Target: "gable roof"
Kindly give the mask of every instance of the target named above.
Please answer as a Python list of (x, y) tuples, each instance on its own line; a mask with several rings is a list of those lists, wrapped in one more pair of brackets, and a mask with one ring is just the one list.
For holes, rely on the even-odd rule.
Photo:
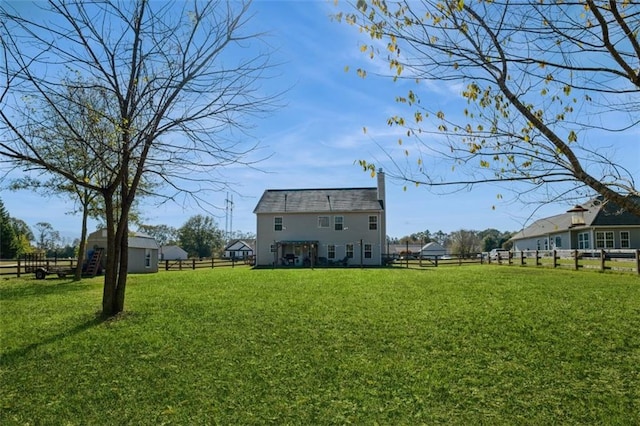
[(224, 249), (224, 251), (230, 251), (253, 250), (253, 247), (255, 243), (255, 240), (248, 241), (242, 240), (231, 240)]
[[(619, 226), (621, 225), (632, 226), (640, 226), (640, 217), (624, 210), (614, 203), (610, 202), (603, 202), (603, 197), (597, 197), (582, 205), (583, 208), (587, 209), (584, 213), (585, 224), (583, 225), (572, 227), (572, 213), (568, 212), (540, 219), (536, 221), (529, 226), (512, 236), (511, 240), (515, 240), (545, 235), (556, 232), (561, 232), (571, 229), (576, 229), (594, 227)], [(640, 198), (636, 198), (635, 202), (640, 202)]]
[(128, 246), (131, 248), (159, 249), (159, 246), (156, 240), (152, 236), (138, 232), (134, 232), (129, 234), (128, 241)]
[(177, 245), (165, 245), (160, 247), (160, 249), (164, 252), (174, 251), (177, 252), (182, 253), (186, 255), (188, 253), (184, 249)]
[(378, 198), (378, 190), (374, 188), (315, 189), (265, 190), (254, 211), (255, 214), (266, 213), (320, 213), (360, 211), (378, 211), (383, 210), (382, 202)]
[(424, 253), (437, 252), (444, 252), (446, 251), (444, 247), (437, 242), (433, 241), (431, 241), (422, 247), (421, 251)]

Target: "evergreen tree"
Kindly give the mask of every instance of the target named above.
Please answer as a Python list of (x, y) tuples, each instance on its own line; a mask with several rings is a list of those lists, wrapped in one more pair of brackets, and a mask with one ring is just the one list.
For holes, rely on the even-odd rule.
[(11, 225), (10, 217), (4, 206), (2, 201), (0, 198), (0, 259), (9, 259), (15, 257), (15, 248), (13, 248), (13, 244), (15, 237), (15, 233), (13, 228)]

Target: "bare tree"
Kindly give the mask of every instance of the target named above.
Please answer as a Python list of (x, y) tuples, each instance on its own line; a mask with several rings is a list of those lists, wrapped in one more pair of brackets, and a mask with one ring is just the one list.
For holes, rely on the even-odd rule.
[(458, 231), (452, 232), (450, 235), (450, 249), (452, 253), (464, 258), (469, 258), (481, 251), (481, 240), (478, 235), (477, 231), (463, 229)]
[[(106, 211), (107, 250), (103, 299), (103, 315), (112, 316), (123, 310), (128, 268), (128, 232), (131, 209), (144, 176), (163, 183), (164, 195), (168, 200), (185, 191), (198, 203), (206, 202), (205, 192), (225, 186), (215, 170), (231, 164), (248, 164), (255, 145), (239, 141), (233, 130), (240, 130), (243, 137), (248, 125), (243, 119), (265, 113), (274, 107), (275, 94), (264, 93), (259, 84), (271, 70), (268, 52), (253, 43), (260, 41), (261, 35), (246, 31), (250, 2), (225, 1), (170, 3), (140, 0), (113, 2), (50, 1), (35, 13), (25, 14), (4, 5), (0, 6), (0, 38), (4, 63), (1, 74), (4, 86), (0, 91), (0, 124), (4, 129), (0, 143), (0, 154), (10, 161), (59, 175), (73, 183), (100, 194)], [(19, 113), (25, 100), (35, 99), (47, 103), (66, 127), (65, 133), (77, 144), (83, 144), (93, 160), (101, 163), (96, 176), (82, 176), (42, 152), (58, 142), (39, 135), (31, 129), (44, 123), (36, 110), (26, 115)], [(62, 106), (74, 102), (87, 109), (92, 120), (102, 123), (98, 128), (106, 132), (100, 137), (88, 137), (83, 124), (69, 118)], [(73, 96), (73, 91), (81, 91), (104, 100), (96, 107), (80, 104), (81, 97)]]
[[(611, 152), (598, 150), (593, 140), (606, 137), (614, 147), (620, 134), (638, 128), (640, 120), (640, 43), (637, 36), (640, 23), (640, 3), (590, 0), (559, 2), (492, 0), (469, 1), (447, 0), (438, 1), (422, 0), (408, 1), (358, 0), (346, 14), (338, 13), (337, 18), (355, 26), (371, 36), (371, 43), (362, 45), (360, 49), (375, 61), (386, 61), (390, 66), (388, 75), (396, 81), (417, 84), (395, 99), (409, 109), (409, 114), (390, 117), (387, 124), (401, 127), (415, 144), (405, 143), (401, 156), (394, 155), (390, 146), (383, 147), (398, 169), (387, 173), (406, 181), (431, 187), (467, 188), (480, 183), (522, 182), (533, 185), (526, 190), (543, 190), (551, 194), (545, 198), (568, 198), (572, 195), (597, 194), (640, 216), (640, 206), (634, 198), (639, 192), (631, 172), (612, 160)], [(426, 100), (431, 80), (457, 87), (468, 106), (458, 113), (444, 112), (433, 98)], [(447, 177), (436, 165), (447, 159), (456, 170), (454, 177)], [(367, 170), (376, 171), (368, 158), (359, 163)], [(367, 76), (367, 69), (357, 69), (359, 76)], [(631, 147), (617, 145), (627, 152)]]

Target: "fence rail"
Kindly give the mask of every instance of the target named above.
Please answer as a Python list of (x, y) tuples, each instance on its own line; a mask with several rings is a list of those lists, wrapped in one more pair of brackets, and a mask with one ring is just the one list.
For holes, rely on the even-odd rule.
[(23, 275), (33, 274), (37, 267), (43, 267), (49, 270), (55, 269), (68, 270), (72, 270), (77, 264), (77, 259), (71, 258), (66, 259), (54, 258), (43, 258), (36, 260), (30, 258), (28, 259), (0, 259), (0, 276), (7, 277), (12, 276), (20, 278)]
[(387, 262), (389, 265), (397, 267), (416, 268), (421, 268), (445, 266), (459, 266), (473, 264), (479, 264), (486, 263), (486, 258), (484, 258), (479, 254), (474, 254), (469, 256), (426, 256), (411, 258), (397, 259)]
[(207, 268), (228, 267), (233, 268), (238, 265), (254, 265), (254, 260), (252, 256), (247, 258), (222, 258), (196, 259), (196, 258), (180, 260), (166, 260), (162, 262), (160, 268), (166, 271), (187, 270), (191, 270)]
[[(59, 273), (56, 271), (64, 271), (66, 276), (77, 264), (77, 259), (41, 258), (38, 259), (19, 259), (0, 259), (0, 277), (6, 278), (27, 276), (33, 274), (37, 268), (41, 267), (54, 273)], [(194, 269), (208, 268), (229, 267), (233, 268), (237, 266), (253, 265), (253, 258), (210, 258), (206, 259), (165, 260), (159, 262), (159, 271), (196, 270)]]
[(506, 258), (499, 254), (495, 260), (489, 259), (489, 263), (494, 263), (510, 265), (529, 266), (537, 266), (555, 268), (561, 268), (577, 270), (582, 269), (591, 269), (603, 271), (610, 270), (626, 272), (634, 272), (640, 276), (640, 250), (528, 250), (524, 251), (509, 252)]

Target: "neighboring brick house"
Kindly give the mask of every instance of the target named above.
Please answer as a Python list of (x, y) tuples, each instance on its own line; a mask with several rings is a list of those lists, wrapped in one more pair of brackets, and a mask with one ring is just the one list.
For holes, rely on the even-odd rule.
[(331, 265), (354, 266), (375, 266), (382, 265), (386, 239), (385, 188), (384, 173), (380, 170), (377, 174), (377, 187), (362, 188), (310, 189), (271, 189), (264, 192), (254, 211), (257, 218), (257, 236), (255, 249), (256, 266), (316, 266)]
[(640, 249), (640, 217), (621, 209), (615, 204), (611, 202), (603, 202), (603, 198), (599, 197), (561, 214), (541, 219), (514, 235), (511, 239), (514, 251), (537, 250), (593, 250)]

